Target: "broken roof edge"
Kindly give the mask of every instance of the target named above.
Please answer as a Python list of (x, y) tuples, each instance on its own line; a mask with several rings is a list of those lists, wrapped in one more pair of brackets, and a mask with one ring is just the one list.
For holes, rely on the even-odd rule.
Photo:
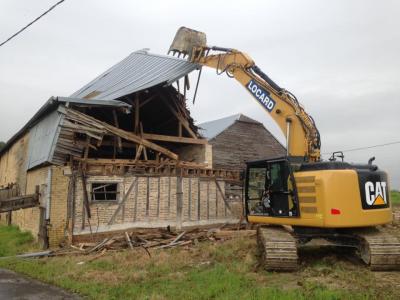
[(192, 72), (201, 69), (201, 65), (190, 62), (184, 59), (171, 56), (151, 53), (146, 49), (142, 49), (131, 53), (120, 61), (98, 75), (85, 85), (73, 93), (70, 97), (105, 100), (118, 99), (124, 96), (156, 86), (160, 85), (164, 86), (169, 85)]
[(3, 148), (0, 149), (0, 156), (2, 156), (6, 151), (10, 149), (13, 144), (30, 129), (34, 126), (45, 116), (51, 112), (57, 107), (59, 103), (72, 103), (78, 105), (115, 107), (122, 108), (128, 111), (131, 110), (131, 105), (117, 100), (96, 100), (84, 99), (68, 97), (52, 96), (44, 103), (28, 122), (7, 141)]

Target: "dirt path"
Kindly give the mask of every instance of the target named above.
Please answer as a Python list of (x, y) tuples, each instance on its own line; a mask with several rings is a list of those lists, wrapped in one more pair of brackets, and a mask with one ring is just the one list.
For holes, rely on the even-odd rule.
[(31, 300), (44, 300), (48, 299), (55, 300), (67, 299), (75, 300), (82, 299), (75, 295), (69, 293), (59, 288), (46, 284), (40, 282), (23, 276), (8, 270), (0, 269), (0, 299), (10, 299)]

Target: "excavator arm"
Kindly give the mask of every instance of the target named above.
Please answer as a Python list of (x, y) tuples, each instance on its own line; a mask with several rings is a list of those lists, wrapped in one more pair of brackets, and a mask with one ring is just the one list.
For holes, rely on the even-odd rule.
[(320, 138), (319, 133), (311, 116), (307, 114), (294, 95), (286, 90), (281, 88), (257, 67), (254, 62), (247, 54), (234, 49), (215, 47), (207, 47), (204, 33), (181, 27), (178, 31), (170, 48), (171, 52), (190, 56), (188, 58), (191, 62), (216, 69), (217, 74), (225, 73), (230, 77), (235, 79), (245, 87), (252, 95), (262, 107), (266, 110), (279, 126), (286, 138), (287, 146), (287, 155), (292, 156), (303, 157), (309, 161), (318, 161), (320, 158)]

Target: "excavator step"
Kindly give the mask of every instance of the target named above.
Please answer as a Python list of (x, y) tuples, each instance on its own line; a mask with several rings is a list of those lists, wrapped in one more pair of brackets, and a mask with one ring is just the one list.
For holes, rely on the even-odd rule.
[(260, 226), (257, 230), (257, 239), (261, 254), (261, 264), (266, 270), (273, 271), (281, 271), (288, 272), (295, 271), (299, 268), (298, 261), (297, 248), (296, 239), (282, 227), (269, 227)]

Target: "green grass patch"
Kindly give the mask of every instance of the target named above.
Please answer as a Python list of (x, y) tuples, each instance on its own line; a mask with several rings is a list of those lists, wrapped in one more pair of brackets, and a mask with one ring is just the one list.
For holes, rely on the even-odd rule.
[(21, 232), (17, 226), (0, 226), (0, 257), (6, 256), (10, 256), (18, 254), (23, 253), (35, 247), (31, 233), (27, 232)]
[(391, 193), (391, 201), (393, 205), (399, 206), (400, 204), (400, 191), (394, 190), (392, 190)]
[[(400, 291), (395, 287), (400, 280), (398, 273), (386, 274), (384, 282), (362, 265), (358, 265), (326, 252), (304, 252), (305, 258), (300, 271), (293, 273), (281, 273), (267, 272), (257, 267), (257, 251), (254, 237), (239, 238), (224, 242), (203, 242), (187, 249), (181, 248), (162, 250), (151, 250), (151, 258), (142, 248), (117, 252), (107, 252), (105, 256), (89, 261), (96, 254), (34, 259), (0, 259), (0, 267), (10, 269), (83, 295), (90, 299), (374, 299), (378, 297), (382, 299), (400, 299)], [(19, 235), (23, 234), (14, 228)]]

